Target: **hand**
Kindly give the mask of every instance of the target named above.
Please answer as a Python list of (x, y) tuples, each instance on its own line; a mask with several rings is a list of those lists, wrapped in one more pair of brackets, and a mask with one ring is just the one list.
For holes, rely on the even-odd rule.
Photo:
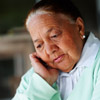
[(57, 69), (50, 68), (46, 68), (39, 60), (37, 57), (39, 57), (36, 52), (32, 54), (30, 54), (29, 58), (30, 56), (31, 63), (34, 68), (34, 71), (38, 74), (52, 86), (55, 81), (57, 80), (58, 76), (59, 73)]

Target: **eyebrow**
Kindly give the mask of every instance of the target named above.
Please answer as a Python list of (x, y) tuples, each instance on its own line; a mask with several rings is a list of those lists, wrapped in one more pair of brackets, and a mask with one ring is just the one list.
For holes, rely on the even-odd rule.
[[(47, 30), (46, 34), (50, 33), (54, 28), (53, 27), (51, 28), (48, 30)], [(33, 41), (35, 43), (39, 41), (39, 39), (37, 39)]]
[(37, 39), (33, 41), (35, 43), (40, 40), (38, 39)]

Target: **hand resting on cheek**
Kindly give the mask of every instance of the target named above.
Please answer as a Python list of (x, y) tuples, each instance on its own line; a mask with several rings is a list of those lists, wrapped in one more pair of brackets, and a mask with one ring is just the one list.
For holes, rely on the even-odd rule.
[[(51, 67), (48, 68), (44, 65), (47, 64), (43, 61), (41, 59), (37, 54), (36, 52), (34, 53), (33, 53), (29, 55), (31, 63), (34, 69), (34, 71), (38, 74), (46, 81), (52, 86), (55, 81), (57, 80), (59, 72), (57, 69), (49, 68)], [(46, 64), (43, 64), (44, 63)]]

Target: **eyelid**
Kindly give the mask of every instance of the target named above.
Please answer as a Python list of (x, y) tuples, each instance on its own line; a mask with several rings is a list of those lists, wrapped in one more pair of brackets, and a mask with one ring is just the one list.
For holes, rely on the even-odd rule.
[(56, 35), (57, 38), (58, 34), (56, 34), (52, 36), (51, 37), (51, 38), (55, 38)]
[(56, 32), (58, 33), (53, 33), (55, 34), (50, 37), (53, 38), (56, 36), (56, 37), (60, 35), (62, 33), (60, 32)]
[(35, 47), (40, 48), (39, 46), (42, 46), (42, 44), (39, 44)]
[(42, 47), (42, 43), (39, 43), (34, 46), (38, 49)]

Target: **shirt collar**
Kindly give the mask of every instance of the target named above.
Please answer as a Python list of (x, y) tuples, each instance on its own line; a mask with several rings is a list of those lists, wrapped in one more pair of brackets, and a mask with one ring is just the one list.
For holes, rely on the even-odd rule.
[(77, 67), (82, 67), (83, 66), (84, 67), (85, 66), (89, 67), (93, 65), (95, 59), (98, 51), (100, 47), (100, 40), (97, 38), (95, 36), (91, 31), (90, 34), (84, 46), (81, 57), (79, 61), (76, 66)]
[(99, 39), (95, 37), (95, 36), (91, 31), (89, 35), (89, 36), (84, 46), (81, 57), (77, 64), (76, 64), (75, 68), (68, 73), (62, 72), (60, 72), (60, 76), (68, 76), (76, 71), (76, 69), (80, 68), (91, 67), (93, 64), (98, 51), (100, 47), (100, 43)]

